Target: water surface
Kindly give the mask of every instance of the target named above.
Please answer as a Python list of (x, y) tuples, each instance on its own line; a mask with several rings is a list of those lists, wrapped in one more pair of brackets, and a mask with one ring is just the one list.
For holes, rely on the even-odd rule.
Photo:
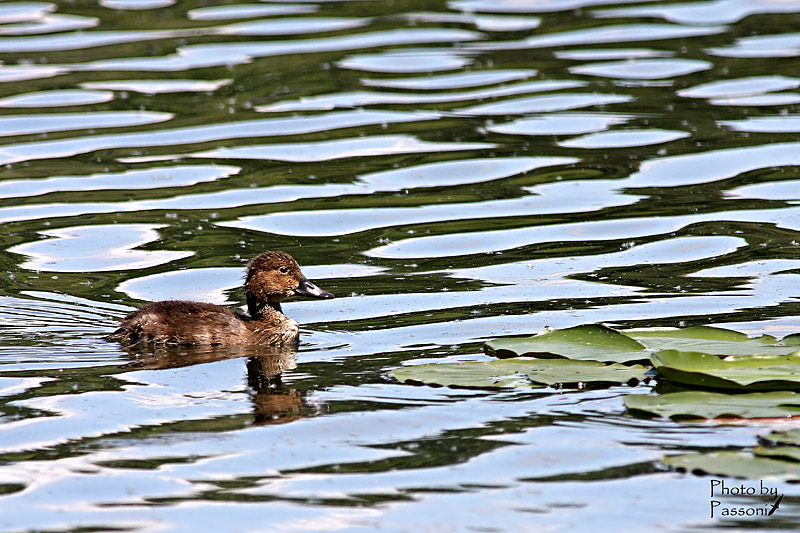
[[(667, 471), (659, 459), (678, 452), (751, 449), (760, 434), (793, 422), (687, 423), (633, 418), (624, 411), (625, 394), (649, 394), (652, 383), (595, 390), (478, 391), (403, 385), (387, 381), (385, 372), (400, 365), (489, 359), (480, 351), (483, 340), (596, 322), (622, 326), (722, 325), (752, 334), (798, 333), (800, 246), (799, 1), (729, 0), (670, 3), (622, 0), (224, 2), (103, 0), (99, 2), (5, 2), (0, 8), (0, 216), (5, 275), (0, 290), (0, 527), (4, 531), (395, 531), (688, 530), (727, 526), (742, 530), (789, 529), (800, 520), (797, 486), (768, 480), (787, 496), (772, 518), (709, 518), (709, 478)], [(181, 297), (242, 306), (241, 274), (249, 259), (270, 248), (288, 251), (335, 300), (287, 302), (284, 310), (303, 325), (299, 350), (197, 348), (129, 351), (102, 339), (125, 313), (149, 300)]]

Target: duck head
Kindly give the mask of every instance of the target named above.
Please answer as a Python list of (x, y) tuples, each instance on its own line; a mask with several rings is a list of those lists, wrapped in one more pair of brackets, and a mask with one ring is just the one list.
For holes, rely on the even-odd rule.
[(248, 310), (252, 318), (256, 318), (261, 315), (265, 306), (281, 311), (280, 302), (296, 294), (315, 298), (328, 299), (334, 298), (333, 294), (323, 290), (310, 281), (303, 275), (297, 262), (292, 256), (283, 252), (266, 252), (253, 259), (249, 265), (246, 273), (245, 288)]

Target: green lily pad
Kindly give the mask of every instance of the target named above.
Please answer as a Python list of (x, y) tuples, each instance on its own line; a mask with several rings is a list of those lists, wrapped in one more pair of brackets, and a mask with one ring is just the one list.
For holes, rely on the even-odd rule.
[(765, 457), (792, 461), (800, 463), (800, 447), (794, 446), (781, 446), (769, 447), (759, 446), (755, 448), (753, 453), (758, 457)]
[(768, 479), (783, 481), (800, 481), (800, 463), (772, 458), (756, 456), (747, 452), (715, 452), (713, 453), (697, 453), (664, 457), (661, 461), (666, 465), (676, 470), (701, 474), (764, 480)]
[(797, 333), (788, 335), (781, 340), (781, 343), (788, 346), (800, 346), (800, 333)]
[(800, 389), (800, 352), (794, 352), (784, 355), (768, 354), (732, 355), (724, 357), (700, 352), (689, 352), (674, 350), (664, 350), (652, 355), (651, 361), (660, 374), (666, 379), (687, 385), (739, 390), (767, 390)]
[(638, 362), (647, 362), (648, 354), (643, 345), (630, 337), (615, 330), (598, 324), (592, 324), (557, 330), (551, 330), (531, 337), (498, 339), (485, 343), (484, 348), (487, 354), (503, 359), (522, 356), (532, 356), (540, 358), (559, 358), (623, 363)]
[(619, 331), (597, 324), (557, 330), (551, 330), (532, 337), (498, 339), (485, 343), (484, 348), (487, 353), (502, 359), (523, 356), (547, 359), (563, 359), (630, 364), (651, 362), (665, 379), (687, 385), (744, 391), (773, 390), (800, 390), (800, 335), (790, 335), (781, 340), (768, 335), (752, 338), (742, 333), (721, 328), (700, 326), (678, 329), (634, 329)]
[(475, 388), (505, 388), (509, 387), (536, 388), (559, 384), (569, 385), (574, 384), (599, 383), (615, 384), (644, 379), (647, 369), (639, 365), (631, 366), (616, 364), (606, 364), (593, 361), (577, 361), (561, 359), (514, 358), (485, 362), (473, 362), (415, 365), (403, 367), (391, 371), (387, 374), (398, 381), (419, 384)]
[(784, 346), (777, 338), (768, 335), (752, 338), (740, 332), (720, 328), (704, 326), (696, 326), (687, 328), (673, 329), (641, 329), (623, 330), (622, 332), (641, 343), (650, 351), (672, 350), (704, 352), (710, 354), (735, 355), (764, 354), (784, 355), (796, 351), (797, 347)]
[(778, 431), (774, 431), (764, 436), (759, 436), (759, 440), (773, 445), (791, 445), (800, 447), (800, 429), (791, 429), (793, 430)]
[(633, 412), (642, 412), (667, 418), (678, 419), (750, 418), (782, 418), (800, 416), (800, 394), (789, 391), (782, 391), (740, 394), (729, 394), (706, 391), (685, 391), (658, 395), (649, 395), (629, 394), (623, 399), (627, 409)]
[(796, 351), (800, 345), (800, 335), (790, 335), (781, 340), (768, 335), (752, 338), (740, 332), (716, 327), (696, 326), (685, 328), (640, 328), (619, 331), (599, 324), (592, 324), (557, 330), (551, 330), (529, 337), (497, 339), (488, 342), (483, 346), (487, 354), (500, 358), (509, 358), (521, 356), (530, 356), (542, 358), (561, 358), (626, 363), (645, 363), (647, 352), (657, 352), (663, 350), (693, 351), (721, 355), (787, 355)]

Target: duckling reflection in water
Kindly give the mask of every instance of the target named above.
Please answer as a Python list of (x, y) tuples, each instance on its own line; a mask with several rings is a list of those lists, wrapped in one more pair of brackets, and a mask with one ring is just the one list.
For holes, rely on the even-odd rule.
[(280, 305), (283, 300), (296, 294), (323, 299), (334, 298), (332, 294), (319, 288), (304, 276), (294, 258), (284, 252), (266, 252), (256, 257), (247, 268), (244, 287), (249, 316), (237, 313), (225, 307), (209, 303), (175, 300), (150, 303), (130, 314), (123, 320), (118, 329), (106, 338), (128, 344), (145, 343), (219, 345), (247, 345), (278, 346), (298, 343), (299, 329), (297, 322), (283, 314)]
[(133, 359), (121, 368), (128, 370), (167, 370), (234, 359), (246, 358), (246, 371), (253, 409), (253, 423), (257, 425), (281, 424), (291, 422), (317, 412), (317, 408), (307, 404), (305, 397), (309, 393), (284, 384), (281, 377), (284, 372), (294, 370), (297, 366), (296, 357), (297, 349), (296, 345), (278, 346), (239, 346), (235, 347), (206, 345), (185, 347), (159, 344), (161, 345), (135, 345), (123, 347)]

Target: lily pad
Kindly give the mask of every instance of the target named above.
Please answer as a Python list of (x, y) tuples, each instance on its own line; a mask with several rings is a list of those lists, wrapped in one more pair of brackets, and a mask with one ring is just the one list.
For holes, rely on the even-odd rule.
[(644, 379), (647, 369), (639, 365), (630, 366), (618, 364), (606, 364), (593, 361), (577, 361), (561, 359), (516, 358), (484, 362), (473, 362), (415, 365), (403, 367), (390, 371), (387, 375), (401, 382), (444, 386), (478, 388), (504, 388), (511, 387), (536, 388), (559, 384), (567, 385), (592, 383), (615, 384)]
[(559, 358), (621, 363), (640, 362), (647, 362), (649, 354), (645, 350), (645, 346), (628, 336), (616, 330), (597, 324), (593, 324), (564, 329), (546, 331), (533, 337), (497, 339), (485, 343), (484, 348), (487, 354), (503, 359), (522, 356), (532, 356), (540, 358)]
[(488, 342), (483, 346), (487, 354), (500, 358), (509, 358), (521, 356), (530, 356), (542, 358), (562, 358), (624, 363), (646, 363), (648, 352), (657, 352), (663, 350), (693, 351), (721, 355), (787, 355), (796, 351), (800, 345), (800, 335), (790, 335), (781, 340), (768, 335), (752, 338), (740, 332), (716, 327), (696, 326), (685, 328), (639, 328), (619, 331), (599, 324), (592, 324), (557, 330), (551, 330), (529, 337), (497, 339)]
[(649, 351), (673, 350), (702, 352), (712, 354), (733, 355), (768, 354), (785, 355), (797, 350), (799, 348), (784, 345), (776, 338), (768, 335), (752, 338), (740, 332), (720, 328), (705, 326), (694, 326), (694, 327), (670, 329), (642, 329), (622, 330), (623, 333), (643, 344)]
[(800, 463), (800, 447), (794, 446), (779, 446), (769, 447), (759, 446), (754, 449), (754, 454), (758, 457), (765, 457), (792, 461)]
[(783, 418), (800, 416), (800, 394), (789, 391), (735, 394), (705, 391), (685, 391), (658, 395), (649, 395), (629, 394), (623, 399), (627, 409), (633, 412), (642, 412), (667, 418), (678, 419), (750, 418)]
[(764, 436), (759, 436), (760, 441), (773, 445), (791, 445), (800, 447), (800, 429), (791, 429), (793, 430), (778, 431), (774, 431)]
[(733, 355), (722, 357), (705, 353), (674, 350), (664, 350), (652, 355), (651, 361), (660, 374), (666, 379), (687, 385), (738, 390), (769, 390), (800, 389), (800, 352), (793, 352), (785, 355), (767, 354)]
[(747, 452), (715, 452), (713, 453), (697, 453), (664, 457), (661, 461), (666, 465), (676, 470), (702, 474), (764, 480), (768, 479), (784, 481), (800, 481), (800, 463), (765, 457), (756, 456)]
[(800, 334), (798, 333), (788, 335), (781, 340), (781, 343), (788, 346), (800, 346)]

